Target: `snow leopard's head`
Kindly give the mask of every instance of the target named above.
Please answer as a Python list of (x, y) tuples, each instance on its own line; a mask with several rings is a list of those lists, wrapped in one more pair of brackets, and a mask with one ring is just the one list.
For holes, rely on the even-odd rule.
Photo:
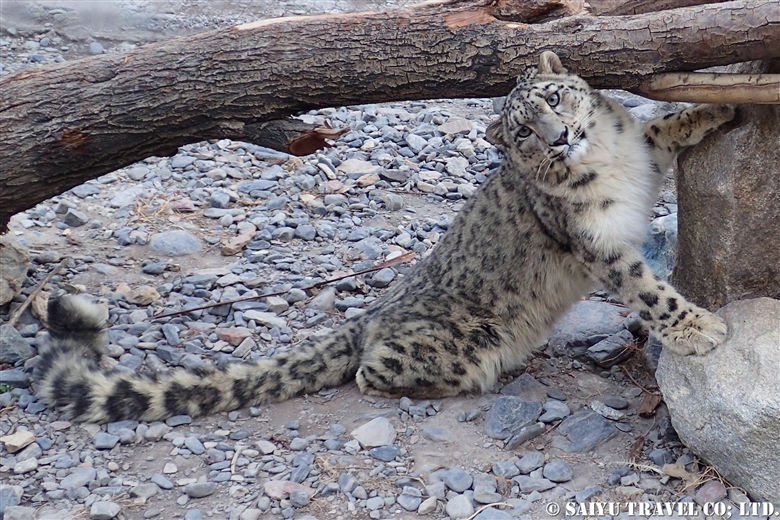
[(536, 172), (538, 178), (545, 178), (548, 173), (557, 172), (577, 162), (587, 153), (589, 145), (586, 129), (593, 115), (592, 90), (583, 79), (566, 71), (557, 55), (549, 51), (541, 53), (538, 67), (529, 69), (518, 78), (517, 85), (507, 97), (500, 116), (487, 130), (487, 138), (495, 144), (514, 162), (521, 166), (523, 170)]

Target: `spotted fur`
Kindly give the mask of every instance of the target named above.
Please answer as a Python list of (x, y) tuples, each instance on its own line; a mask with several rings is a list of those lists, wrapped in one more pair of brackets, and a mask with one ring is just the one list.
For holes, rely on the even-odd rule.
[(92, 306), (72, 296), (54, 300), (49, 305), (50, 340), (37, 369), (38, 393), (47, 403), (61, 408), (74, 419), (101, 422), (123, 419), (158, 420), (177, 414), (202, 415), (280, 400), (356, 380), (361, 391), (370, 395), (436, 398), (489, 389), (502, 372), (518, 369), (544, 340), (554, 322), (584, 294), (596, 286), (605, 287), (641, 315), (666, 348), (680, 354), (704, 354), (726, 338), (725, 322), (688, 302), (669, 285), (653, 277), (638, 248), (646, 232), (649, 214), (663, 178), (677, 153), (734, 116), (731, 107), (701, 105), (643, 124), (632, 118), (623, 107), (589, 88), (584, 80), (565, 71), (555, 53), (544, 52), (537, 67), (524, 73), (507, 99), (501, 116), (488, 130), (488, 137), (504, 151), (506, 160), (467, 203), (434, 251), (363, 314), (347, 321), (333, 334), (256, 362), (150, 374), (101, 370), (98, 363), (102, 353), (104, 322)]

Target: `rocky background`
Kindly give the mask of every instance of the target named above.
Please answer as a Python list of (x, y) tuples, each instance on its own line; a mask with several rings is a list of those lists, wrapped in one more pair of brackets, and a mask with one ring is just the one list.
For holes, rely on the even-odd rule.
[[(725, 317), (760, 354), (759, 364), (740, 343), (717, 350), (719, 369), (662, 356), (658, 382), (677, 391), (675, 425), (654, 381), (660, 350), (625, 307), (599, 291), (574, 307), (524, 373), (508, 375), (488, 394), (433, 401), (391, 400), (361, 396), (353, 384), (280, 404), (195, 419), (182, 415), (159, 423), (117, 422), (106, 425), (74, 424), (37, 402), (28, 377), (44, 332), (39, 313), (53, 288), (90, 292), (107, 304), (111, 326), (105, 363), (119, 370), (160, 370), (251, 360), (293, 347), (305, 337), (327, 333), (347, 317), (358, 314), (410, 268), (408, 262), (326, 284), (322, 281), (353, 273), (410, 252), (423, 258), (448, 228), (456, 212), (500, 163), (500, 154), (483, 138), (500, 100), (475, 99), (327, 108), (300, 115), (304, 121), (350, 128), (331, 148), (301, 159), (245, 143), (226, 140), (185, 145), (174, 157), (154, 157), (91, 181), (13, 218), (10, 233), (1, 238), (0, 329), (0, 518), (109, 518), (341, 519), (475, 518), (480, 520), (549, 517), (549, 503), (693, 501), (698, 504), (721, 501), (735, 510), (748, 496), (682, 445), (681, 437), (710, 460), (730, 460), (728, 474), (751, 486), (756, 500), (777, 498), (777, 403), (778, 330), (777, 302), (767, 299), (727, 307)], [(149, 41), (269, 16), (383, 7), (336, 1), (305, 4), (122, 2), (89, 9), (82, 3), (3, 3), (0, 31), (0, 74), (102, 52), (114, 52)], [(674, 264), (678, 208), (671, 174), (650, 219), (645, 253), (659, 276), (669, 277)], [(636, 117), (647, 119), (679, 107), (611, 91)], [(165, 319), (153, 319), (160, 314), (220, 301), (227, 303)], [(715, 407), (689, 388), (721, 398)], [(723, 431), (745, 432), (723, 443)], [(279, 296), (227, 302), (274, 292)], [(627, 511), (598, 518), (629, 518)]]

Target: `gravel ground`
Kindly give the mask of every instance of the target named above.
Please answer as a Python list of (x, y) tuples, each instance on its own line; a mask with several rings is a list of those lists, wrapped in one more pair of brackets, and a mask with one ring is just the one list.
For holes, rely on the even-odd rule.
[[(738, 492), (707, 476), (674, 433), (664, 405), (643, 409), (655, 388), (653, 356), (641, 352), (647, 336), (627, 310), (599, 291), (578, 305), (523, 374), (507, 374), (490, 393), (435, 401), (389, 400), (361, 396), (353, 384), (274, 405), (195, 419), (182, 415), (157, 423), (74, 424), (37, 402), (28, 377), (44, 332), (36, 312), (53, 289), (90, 292), (107, 305), (111, 327), (105, 365), (118, 370), (166, 370), (251, 360), (291, 348), (305, 337), (326, 333), (365, 308), (417, 260), (327, 284), (322, 283), (407, 254), (424, 257), (448, 228), (455, 213), (500, 163), (500, 154), (483, 137), (493, 113), (493, 100), (475, 99), (327, 108), (300, 115), (304, 121), (351, 128), (330, 148), (302, 159), (228, 139), (183, 146), (174, 157), (153, 157), (80, 186), (13, 218), (10, 231), (34, 253), (23, 292), (0, 315), (2, 324), (57, 264), (64, 265), (15, 325), (0, 327), (0, 443), (0, 513), (6, 520), (28, 518), (345, 519), (475, 518), (481, 520), (548, 517), (548, 504), (587, 504), (590, 500), (632, 502), (742, 500)], [(50, 28), (20, 29), (4, 25), (0, 43), (0, 74), (68, 59), (72, 40)], [(132, 31), (212, 27), (237, 21), (251, 9), (230, 16), (204, 12), (149, 18), (159, 26), (132, 25)], [(672, 107), (622, 93), (611, 93), (645, 119)], [(672, 221), (677, 208), (673, 190), (667, 189), (654, 209), (657, 227)], [(97, 39), (81, 38), (76, 45), (83, 51), (106, 52)], [(160, 320), (156, 316), (208, 303), (226, 303)], [(160, 5), (152, 2), (121, 6), (143, 12)], [(292, 3), (276, 5), (280, 14), (299, 14)], [(62, 7), (42, 7), (50, 18), (57, 14)], [(271, 292), (280, 295), (227, 303)], [(629, 518), (625, 511), (598, 518)], [(658, 469), (675, 462), (678, 473)]]

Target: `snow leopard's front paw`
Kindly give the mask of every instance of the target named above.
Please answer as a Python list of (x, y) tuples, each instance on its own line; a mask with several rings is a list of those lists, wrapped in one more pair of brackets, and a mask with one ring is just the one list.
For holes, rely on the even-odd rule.
[(726, 322), (719, 317), (703, 309), (696, 307), (692, 307), (684, 318), (666, 328), (659, 330), (662, 344), (671, 351), (680, 355), (688, 355), (692, 354), (703, 355), (724, 342), (727, 334)]

